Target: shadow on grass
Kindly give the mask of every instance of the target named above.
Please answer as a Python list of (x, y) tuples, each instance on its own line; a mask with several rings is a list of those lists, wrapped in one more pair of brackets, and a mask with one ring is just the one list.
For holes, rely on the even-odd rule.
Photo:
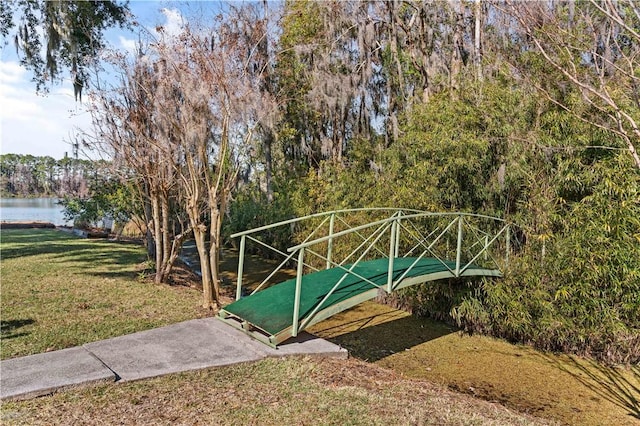
[[(388, 312), (354, 320), (331, 327), (317, 330), (323, 335), (331, 334), (333, 329), (355, 328), (355, 330), (331, 337), (324, 338), (347, 349), (350, 355), (369, 362), (375, 362), (394, 354), (458, 331), (454, 328), (432, 320), (410, 316), (398, 317), (397, 313)], [(375, 325), (369, 325), (371, 322), (386, 321)]]
[(628, 411), (628, 413), (632, 418), (640, 420), (640, 365), (635, 365), (630, 368), (630, 376), (623, 375), (619, 369), (607, 367), (592, 361), (585, 361), (579, 362), (572, 357), (565, 357), (562, 362), (556, 357), (546, 355), (542, 355), (547, 362), (575, 379), (590, 389), (600, 397)]
[(67, 257), (71, 260), (79, 262), (83, 262), (91, 264), (92, 266), (109, 265), (129, 266), (138, 264), (146, 259), (145, 254), (121, 250), (117, 247), (109, 248), (105, 251), (100, 251), (106, 249), (103, 247), (90, 246), (61, 255)]
[(17, 320), (0, 320), (0, 336), (3, 340), (6, 339), (10, 339), (18, 337), (25, 336), (29, 334), (28, 332), (17, 332), (17, 330), (25, 326), (30, 325), (35, 323), (35, 320), (31, 319), (19, 319)]
[(40, 243), (77, 240), (80, 238), (72, 234), (53, 229), (14, 229), (10, 230), (2, 229), (0, 232), (3, 244), (17, 244)]
[[(144, 254), (137, 252), (137, 248), (130, 245), (121, 246), (117, 243), (108, 242), (97, 240), (86, 240), (55, 230), (13, 230), (2, 232), (2, 256), (3, 260), (22, 258), (40, 255), (53, 255), (63, 261), (82, 262), (89, 264), (93, 267), (98, 266), (129, 266), (138, 264), (144, 260)], [(135, 273), (131, 272), (122, 276), (135, 277)]]
[[(145, 259), (144, 255), (118, 250), (117, 247), (109, 248), (91, 243), (59, 244), (36, 244), (32, 246), (26, 246), (15, 248), (2, 248), (2, 259), (4, 260), (27, 257), (39, 255), (53, 255), (61, 261), (79, 262), (88, 264), (93, 268), (99, 266), (113, 266), (124, 267), (138, 264)], [(124, 275), (132, 278), (136, 276), (134, 272), (130, 272)]]
[(23, 245), (16, 247), (2, 247), (2, 255), (3, 259), (10, 259), (34, 256), (44, 254), (53, 254), (68, 255), (74, 252), (84, 250), (88, 250), (93, 248), (91, 244), (69, 244), (50, 242), (36, 242), (30, 245)]
[(91, 272), (90, 275), (96, 277), (108, 279), (123, 279), (127, 280), (144, 279), (144, 277), (152, 275), (150, 272), (146, 274), (142, 272), (132, 271), (114, 271), (110, 272)]

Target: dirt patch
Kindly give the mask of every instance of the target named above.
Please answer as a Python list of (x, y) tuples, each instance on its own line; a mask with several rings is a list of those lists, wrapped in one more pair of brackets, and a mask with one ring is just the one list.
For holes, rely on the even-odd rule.
[(516, 345), (484, 336), (470, 336), (439, 322), (415, 317), (404, 312), (372, 302), (367, 302), (313, 326), (311, 332), (343, 346), (355, 357), (373, 362), (403, 376), (437, 383), (456, 391), (494, 402), (498, 402), (522, 412), (574, 425), (640, 425), (640, 367), (622, 368), (608, 368), (587, 360), (561, 355), (542, 353), (525, 346)]

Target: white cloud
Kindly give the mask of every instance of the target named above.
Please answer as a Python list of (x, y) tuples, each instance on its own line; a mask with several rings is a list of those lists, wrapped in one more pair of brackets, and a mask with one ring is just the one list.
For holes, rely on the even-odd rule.
[(164, 8), (160, 11), (166, 18), (165, 24), (162, 24), (164, 31), (168, 36), (173, 37), (179, 35), (186, 24), (186, 20), (178, 9), (172, 9)]
[(23, 79), (26, 72), (17, 62), (0, 62), (0, 83), (4, 84), (15, 83), (19, 82)]
[[(83, 105), (75, 101), (71, 84), (67, 81), (61, 86), (53, 85), (48, 96), (38, 96), (35, 91), (35, 83), (30, 81), (30, 73), (19, 64), (16, 55), (6, 47), (2, 49), (0, 64), (0, 153), (47, 155), (58, 159), (63, 157), (66, 151), (71, 156), (71, 141), (77, 127), (86, 131), (90, 129), (91, 120)], [(166, 2), (131, 2), (132, 8), (139, 14), (143, 25), (151, 35), (159, 37), (155, 24), (161, 26), (165, 37), (176, 37), (188, 22), (178, 8), (159, 8), (158, 6)], [(130, 32), (110, 28), (108, 37), (113, 45), (130, 53), (135, 53), (137, 37)], [(111, 72), (107, 71), (106, 79)]]
[(49, 94), (45, 96), (35, 94), (35, 84), (29, 81), (28, 73), (15, 61), (0, 61), (0, 151), (4, 153), (27, 154), (52, 157), (59, 159), (64, 157), (65, 152), (71, 153), (71, 142), (76, 126), (87, 130), (90, 126), (90, 117), (81, 104), (75, 101), (71, 85), (66, 83), (61, 86), (53, 86)]
[(136, 51), (136, 42), (134, 39), (130, 39), (120, 35), (118, 38), (119, 44), (121, 48), (125, 50), (130, 54), (134, 54)]

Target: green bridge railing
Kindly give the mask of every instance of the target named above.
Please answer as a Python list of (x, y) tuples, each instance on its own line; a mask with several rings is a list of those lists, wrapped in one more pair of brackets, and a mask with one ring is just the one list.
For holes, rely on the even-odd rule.
[[(445, 213), (434, 213), (408, 209), (386, 208), (354, 209), (325, 212), (288, 220), (233, 234), (231, 238), (240, 238), (236, 300), (240, 299), (243, 292), (243, 272), (248, 242), (256, 244), (283, 257), (281, 263), (253, 290), (252, 295), (269, 284), (276, 273), (292, 263), (296, 266), (296, 282), (292, 323), (292, 336), (311, 324), (317, 312), (348, 276), (356, 276), (388, 293), (407, 286), (417, 284), (417, 278), (411, 278), (411, 269), (423, 258), (437, 259), (445, 268), (441, 278), (477, 275), (478, 269), (483, 269), (485, 275), (500, 276), (508, 263), (510, 248), (510, 225), (503, 219), (477, 214), (457, 212)], [(316, 308), (300, 322), (299, 313), (302, 288), (302, 278), (306, 273), (331, 268), (340, 268), (344, 273)], [(266, 232), (279, 227), (289, 227), (297, 231), (298, 236), (307, 229), (300, 243), (284, 249), (273, 246), (259, 237)], [(353, 271), (364, 260), (388, 258), (387, 281), (381, 286)], [(394, 260), (402, 257), (414, 259), (411, 266), (399, 277), (393, 278)]]

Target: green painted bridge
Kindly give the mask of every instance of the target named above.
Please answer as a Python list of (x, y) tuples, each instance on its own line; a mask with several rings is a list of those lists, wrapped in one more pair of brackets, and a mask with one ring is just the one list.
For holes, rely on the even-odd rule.
[[(219, 316), (226, 322), (243, 330), (264, 343), (275, 346), (292, 337), (311, 325), (377, 296), (381, 292), (390, 293), (399, 289), (443, 279), (470, 277), (500, 277), (508, 260), (510, 235), (508, 224), (502, 219), (468, 213), (432, 213), (414, 210), (381, 209), (353, 209), (314, 214), (234, 234), (232, 238), (240, 238), (240, 246), (236, 300), (220, 311)], [(284, 259), (261, 283), (252, 286), (252, 292), (244, 297), (243, 269), (248, 243), (275, 253)], [(300, 244), (283, 249), (273, 245), (283, 229), (297, 236), (305, 236)], [(279, 283), (273, 279), (277, 272), (291, 264), (296, 264), (296, 277)]]

